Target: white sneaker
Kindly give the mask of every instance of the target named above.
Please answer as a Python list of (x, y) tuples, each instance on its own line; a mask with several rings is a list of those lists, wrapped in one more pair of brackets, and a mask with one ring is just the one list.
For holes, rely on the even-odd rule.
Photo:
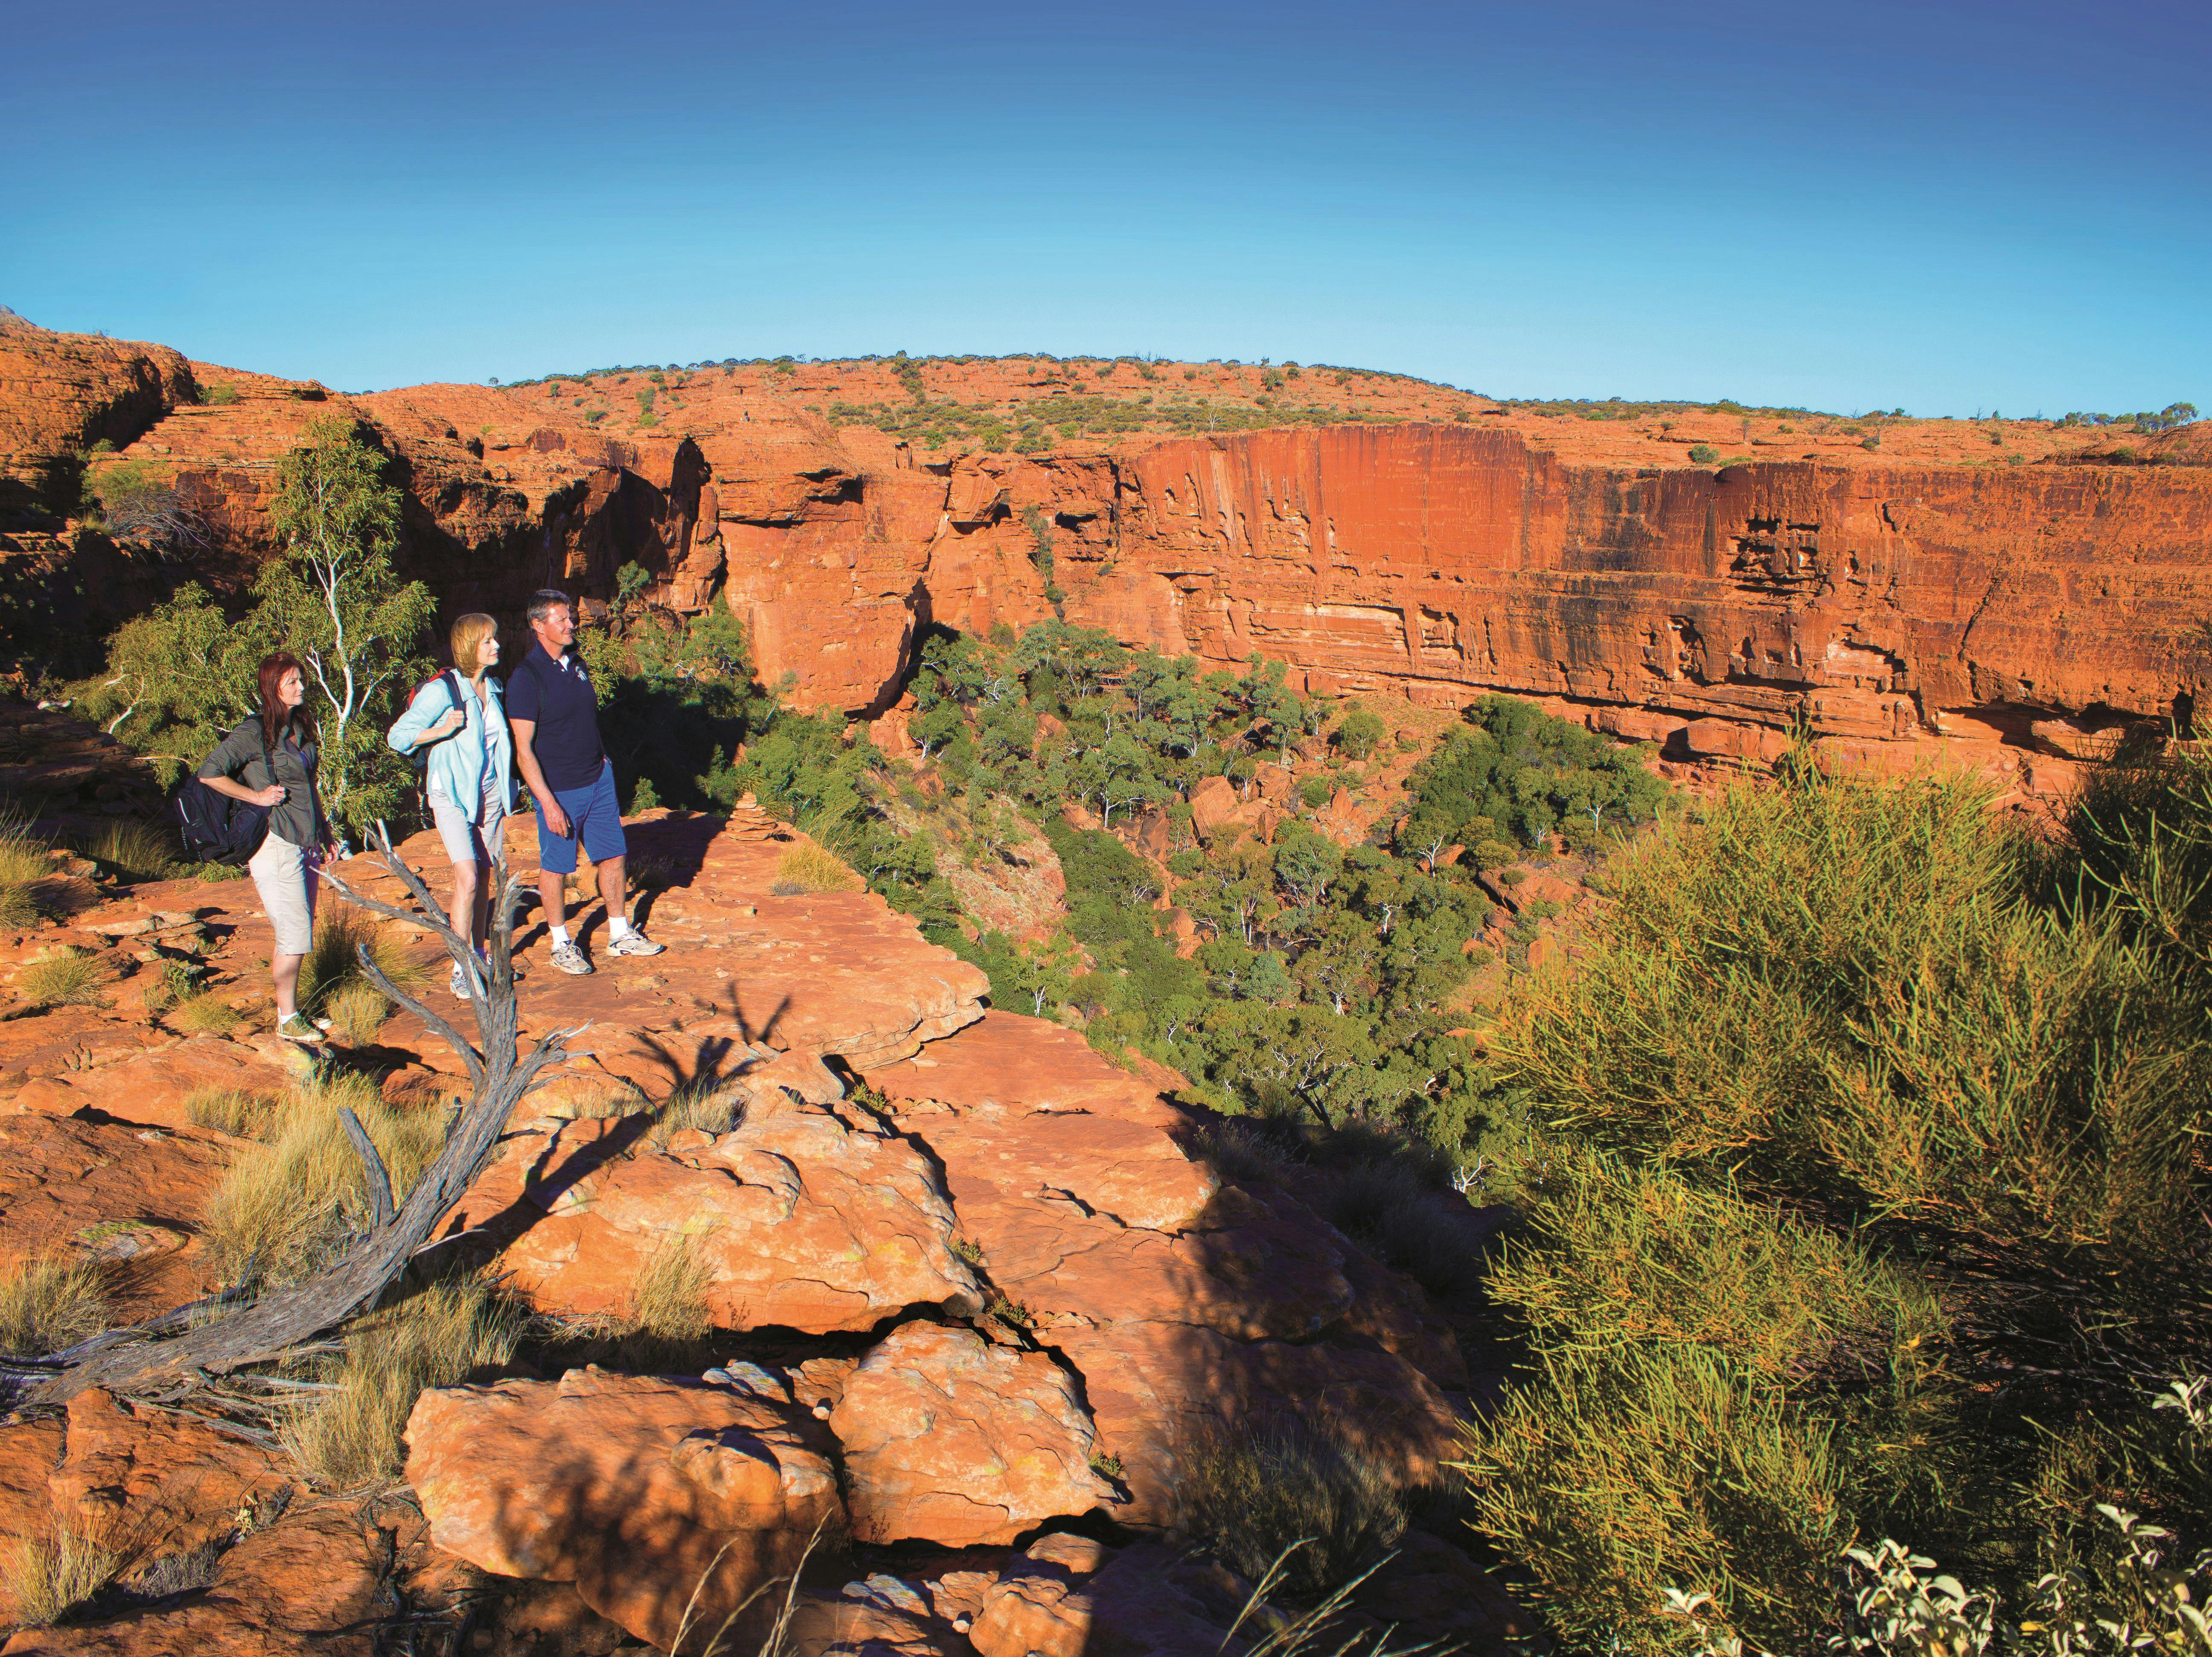
[(466, 974), (461, 964), (456, 962), (452, 968), (449, 979), (449, 989), (454, 998), (462, 1000), (469, 1000), (471, 992)]
[(662, 953), (666, 946), (651, 940), (641, 931), (633, 927), (611, 940), (606, 946), (611, 955), (648, 956)]

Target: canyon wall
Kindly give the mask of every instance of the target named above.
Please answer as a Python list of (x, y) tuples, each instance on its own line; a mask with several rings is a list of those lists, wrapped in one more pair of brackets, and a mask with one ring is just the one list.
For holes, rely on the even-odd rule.
[[(432, 584), (445, 605), (516, 616), (532, 589), (550, 584), (604, 601), (625, 562), (647, 570), (654, 599), (684, 612), (724, 604), (747, 622), (761, 679), (797, 704), (871, 717), (896, 702), (927, 627), (981, 632), (1053, 616), (1224, 666), (1260, 652), (1287, 661), (1307, 689), (1456, 704), (1491, 689), (1544, 697), (1618, 733), (1751, 756), (1771, 753), (1793, 725), (1890, 760), (1934, 740), (2065, 753), (2125, 720), (2191, 715), (2212, 661), (2212, 446), (2201, 426), (2154, 441), (2156, 464), (1957, 462), (1888, 463), (1858, 441), (1793, 434), (1806, 457), (1711, 468), (1677, 464), (1659, 435), (1546, 420), (1370, 422), (1054, 447), (1032, 455), (932, 451), (728, 376), (677, 376), (654, 422), (643, 410), (617, 435), (560, 389), (428, 385), (362, 397), (187, 361), (161, 348), (52, 333), (0, 317), (0, 458), (20, 499), (0, 519), (0, 574), (17, 625), (44, 615), (88, 631), (186, 578), (239, 596), (271, 548), (265, 516), (279, 459), (316, 417), (343, 416), (391, 455), (407, 497), (398, 568)], [(32, 486), (87, 462), (96, 435), (160, 466), (204, 518), (209, 545), (155, 555), (38, 516)], [(1926, 422), (1885, 441), (1948, 454), (1971, 432)]]
[(2212, 662), (2212, 469), (2064, 466), (1835, 470), (1802, 462), (1631, 472), (1565, 465), (1510, 433), (1411, 424), (1280, 433), (1159, 445), (1133, 457), (1119, 475), (1115, 553), (1071, 609), (1131, 638), (1225, 662), (1257, 649), (1304, 668), (1316, 689), (1399, 691), (1426, 701), (1461, 701), (1475, 686), (1519, 691), (1687, 719), (1714, 716), (1785, 726), (1802, 712), (1820, 732), (1887, 739), (2055, 711), (2162, 714), (2191, 706)]

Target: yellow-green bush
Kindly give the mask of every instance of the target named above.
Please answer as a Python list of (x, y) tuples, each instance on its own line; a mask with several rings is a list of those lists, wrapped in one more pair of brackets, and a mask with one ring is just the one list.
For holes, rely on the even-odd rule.
[(48, 1005), (99, 1005), (116, 975), (114, 967), (100, 955), (82, 950), (68, 950), (32, 962), (19, 972), (15, 981), (18, 992), (28, 999)]
[(2193, 762), (2100, 779), (2055, 845), (1993, 818), (1986, 790), (1959, 780), (1848, 781), (1802, 766), (1778, 784), (1743, 784), (1615, 858), (1577, 971), (1516, 983), (1492, 1041), (1492, 1141), (1527, 1226), (1489, 1267), (1489, 1290), (1528, 1330), (1529, 1364), (1502, 1408), (1472, 1433), (1467, 1462), (1478, 1520), (1561, 1629), (1633, 1653), (1675, 1649), (1686, 1636), (1666, 1590), (1709, 1593), (1714, 1624), (1774, 1650), (1808, 1649), (1835, 1632), (1837, 1551), (1854, 1539), (1903, 1535), (1999, 1586), (2015, 1605), (2108, 1501), (2156, 1514), (2192, 1547), (2212, 1539), (2212, 1481), (2160, 1436), (2141, 1378), (2185, 1371), (2212, 1333), (2209, 1205), (2212, 773)]
[[(297, 998), (298, 1008), (311, 1017), (325, 1014), (333, 1001), (356, 985), (375, 990), (361, 962), (360, 952), (365, 947), (374, 963), (397, 987), (410, 992), (432, 976), (432, 968), (417, 959), (411, 947), (418, 937), (409, 929), (385, 921), (350, 905), (332, 902), (319, 919), (311, 951), (301, 964)], [(368, 1017), (366, 1005), (356, 1005), (348, 1011), (357, 1023)]]
[(817, 845), (801, 844), (786, 851), (778, 860), (772, 889), (781, 894), (860, 890), (865, 884), (858, 875), (830, 852)]
[(33, 1259), (0, 1278), (0, 1353), (15, 1356), (39, 1356), (68, 1348), (108, 1328), (108, 1302), (98, 1267), (88, 1261)]

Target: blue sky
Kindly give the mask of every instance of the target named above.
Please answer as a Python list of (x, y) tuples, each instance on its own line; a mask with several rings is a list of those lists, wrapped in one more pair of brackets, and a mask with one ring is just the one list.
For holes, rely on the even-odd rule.
[(45, 325), (167, 342), (204, 359), (356, 388), (737, 355), (1045, 351), (1328, 361), (1408, 372), (1499, 395), (1679, 397), (1928, 414), (2136, 410), (2185, 398), (2212, 407), (2212, 18), (2203, 3), (1784, 6), (1330, 4), (728, 6), (140, 4), (8, 6), (11, 73), (0, 96), (0, 300)]

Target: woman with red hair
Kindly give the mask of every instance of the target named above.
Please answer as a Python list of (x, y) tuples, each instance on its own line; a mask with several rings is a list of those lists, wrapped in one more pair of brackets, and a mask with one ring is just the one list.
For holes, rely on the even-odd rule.
[(301, 964), (312, 947), (318, 871), (332, 840), (315, 782), (319, 756), (316, 728), (304, 709), (304, 673), (293, 654), (280, 649), (262, 660), (258, 673), (259, 713), (243, 720), (204, 761), (198, 774), (210, 789), (268, 812), (267, 833), (246, 866), (276, 935), (270, 962), (278, 1018), (277, 1034), (294, 1041), (315, 1042), (319, 1032), (296, 1008), (297, 986)]

